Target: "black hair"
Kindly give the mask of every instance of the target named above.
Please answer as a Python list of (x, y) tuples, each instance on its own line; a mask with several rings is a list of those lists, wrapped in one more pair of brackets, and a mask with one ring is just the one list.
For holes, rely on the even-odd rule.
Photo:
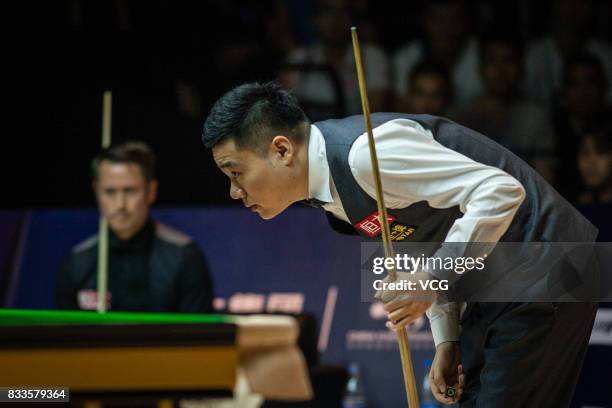
[(109, 161), (112, 163), (132, 163), (138, 165), (147, 181), (152, 181), (155, 177), (156, 157), (152, 150), (145, 143), (141, 142), (128, 141), (113, 145), (101, 151), (91, 162), (91, 169), (92, 177), (94, 181), (98, 179), (98, 174), (99, 166), (102, 161)]
[(237, 146), (261, 153), (262, 147), (268, 143), (273, 135), (281, 133), (297, 143), (304, 142), (307, 132), (304, 127), (309, 121), (295, 97), (275, 82), (261, 83), (253, 82), (241, 85), (224, 94), (214, 105), (205, 121), (203, 128), (202, 142), (208, 149), (227, 137), (233, 138)]

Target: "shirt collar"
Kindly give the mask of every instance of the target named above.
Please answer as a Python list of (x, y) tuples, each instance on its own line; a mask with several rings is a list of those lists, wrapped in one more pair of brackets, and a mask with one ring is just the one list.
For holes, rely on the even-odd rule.
[(147, 250), (150, 246), (153, 240), (155, 233), (155, 226), (153, 221), (149, 218), (140, 230), (132, 237), (126, 240), (122, 240), (117, 237), (110, 227), (109, 230), (109, 246), (113, 251), (126, 252), (138, 252)]
[(325, 140), (320, 130), (316, 126), (311, 125), (308, 149), (308, 163), (309, 199), (315, 199), (327, 203), (333, 202), (330, 186), (330, 175), (329, 166), (327, 161)]

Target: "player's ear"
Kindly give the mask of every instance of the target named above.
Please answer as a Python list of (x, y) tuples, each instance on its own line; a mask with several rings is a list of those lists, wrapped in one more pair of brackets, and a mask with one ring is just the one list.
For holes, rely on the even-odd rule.
[(296, 149), (294, 143), (285, 136), (281, 135), (276, 135), (272, 140), (270, 146), (271, 151), (273, 155), (281, 161), (287, 164), (291, 163), (296, 153)]
[(149, 204), (150, 205), (154, 203), (157, 197), (158, 187), (158, 183), (156, 179), (154, 179), (148, 182), (147, 200)]

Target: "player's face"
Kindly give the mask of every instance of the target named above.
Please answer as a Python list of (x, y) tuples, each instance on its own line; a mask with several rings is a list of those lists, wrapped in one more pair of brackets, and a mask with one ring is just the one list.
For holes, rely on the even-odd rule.
[(223, 141), (214, 146), (212, 150), (214, 159), (219, 168), (230, 180), (230, 195), (233, 199), (242, 200), (244, 206), (259, 214), (262, 219), (270, 219), (281, 213), (290, 205), (297, 200), (295, 196), (296, 187), (295, 166), (295, 156), (296, 152), (292, 143), (285, 136), (276, 136), (264, 154), (258, 154), (251, 150), (238, 147), (232, 138)]
[(155, 201), (157, 189), (157, 181), (147, 181), (138, 165), (131, 163), (114, 163), (107, 161), (102, 161), (98, 168), (98, 180), (93, 183), (99, 209), (108, 222), (111, 229), (120, 239), (129, 239), (140, 230), (148, 218), (150, 205)]

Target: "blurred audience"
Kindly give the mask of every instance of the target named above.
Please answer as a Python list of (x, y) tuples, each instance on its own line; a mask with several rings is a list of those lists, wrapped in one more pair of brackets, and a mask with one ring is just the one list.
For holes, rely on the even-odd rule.
[[(106, 302), (109, 310), (204, 313), (212, 311), (213, 289), (205, 258), (197, 244), (184, 234), (152, 219), (148, 211), (157, 196), (157, 181), (155, 177), (155, 156), (146, 144), (135, 142), (126, 142), (103, 150), (92, 162), (92, 183), (101, 215), (108, 221), (108, 294)], [(77, 245), (58, 269), (56, 288), (56, 307), (61, 309), (95, 310), (97, 305), (97, 279), (98, 235), (94, 235)]]
[[(601, 62), (595, 57), (587, 54), (583, 54), (570, 59), (567, 64), (564, 77), (564, 84), (554, 114), (554, 120), (558, 149), (558, 156), (561, 163), (573, 163), (581, 135), (590, 130), (600, 128), (609, 120), (612, 110), (606, 102), (606, 93), (608, 88), (607, 79)], [(559, 178), (565, 182), (558, 188), (567, 197), (575, 197), (579, 183), (579, 177), (573, 166), (564, 166), (559, 167)]]
[(552, 124), (546, 111), (539, 105), (523, 97), (521, 86), (523, 74), (522, 48), (520, 42), (514, 38), (506, 36), (493, 36), (484, 38), (481, 42), (480, 72), (484, 85), (484, 91), (469, 101), (451, 110), (448, 115), (458, 122), (479, 131), (503, 145), (530, 163), (550, 182), (554, 179), (554, 162), (555, 148)]
[(393, 59), (393, 64), (395, 85), (394, 89), (396, 98), (401, 99), (410, 88), (408, 73), (419, 63), (425, 60), (432, 60), (444, 66), (451, 73), (454, 85), (454, 96), (458, 102), (462, 102), (479, 93), (482, 87), (478, 71), (478, 43), (475, 37), (471, 35), (471, 23), (465, 1), (457, 0), (434, 0), (426, 3), (422, 24), (425, 37), (410, 42), (397, 51)]
[(603, 204), (612, 204), (612, 135), (606, 133), (602, 131), (588, 132), (581, 138), (578, 151), (577, 160), (577, 165), (581, 180), (581, 189), (576, 198), (576, 203), (580, 205)]
[[(527, 79), (527, 89), (531, 97), (547, 104), (552, 103), (559, 93), (563, 84), (564, 68), (567, 60), (580, 53), (588, 52), (596, 57), (604, 67), (608, 82), (612, 82), (612, 49), (608, 44), (591, 37), (591, 26), (594, 7), (593, 0), (555, 0), (552, 6), (552, 13), (551, 34), (533, 43), (529, 48), (526, 55)], [(608, 101), (612, 101), (612, 92), (608, 91), (607, 96)]]
[(444, 116), (447, 109), (451, 103), (452, 95), (452, 85), (449, 73), (444, 66), (433, 62), (425, 61), (415, 66), (409, 74), (409, 80), (406, 82), (412, 85), (398, 101), (396, 108), (400, 112), (419, 114), (429, 114), (433, 115)]
[(208, 49), (202, 49), (207, 64), (215, 65), (215, 75), (208, 77), (202, 88), (210, 93), (211, 86), (214, 90), (210, 103), (214, 102), (216, 93), (223, 93), (226, 89), (239, 83), (260, 79), (271, 79), (285, 57), (295, 46), (294, 34), (291, 28), (289, 12), (284, 1), (280, 0), (261, 1), (251, 0), (215, 0), (202, 3), (212, 18), (208, 35), (214, 44)]
[[(316, 0), (313, 14), (313, 24), (318, 35), (318, 42), (312, 45), (295, 49), (288, 57), (286, 66), (278, 76), (282, 85), (292, 90), (302, 103), (306, 112), (313, 121), (337, 115), (347, 115), (361, 113), (361, 106), (349, 28), (353, 22), (348, 0)], [(381, 48), (374, 44), (362, 41), (361, 50), (371, 111), (385, 110), (388, 102), (389, 78), (387, 57)]]
[(606, 121), (611, 112), (606, 99), (606, 94), (608, 90), (608, 83), (604, 67), (596, 57), (588, 54), (583, 54), (570, 59), (567, 64), (564, 77), (564, 86), (560, 96), (556, 120), (560, 122), (557, 131), (563, 135), (563, 128), (574, 134), (579, 134), (596, 124)]
[[(576, 197), (581, 181), (574, 164), (580, 134), (599, 125), (611, 112), (607, 105), (612, 99), (612, 47), (601, 39), (612, 39), (612, 25), (608, 24), (611, 4), (603, 0), (564, 0), (504, 2), (453, 0), (434, 0), (422, 4), (411, 2), (377, 2), (370, 0), (309, 0), (301, 1), (213, 0), (206, 2), (173, 2), (169, 0), (143, 4), (120, 0), (111, 3), (71, 0), (60, 5), (42, 4), (34, 15), (27, 3), (13, 2), (7, 13), (12, 32), (21, 40), (11, 45), (8, 59), (15, 62), (8, 89), (12, 99), (8, 125), (15, 135), (52, 134), (56, 137), (41, 140), (41, 148), (31, 152), (32, 159), (43, 167), (53, 166), (57, 170), (43, 176), (38, 171), (5, 181), (11, 193), (4, 201), (7, 207), (48, 206), (83, 206), (89, 203), (88, 175), (74, 173), (74, 166), (87, 166), (87, 159), (98, 150), (99, 139), (80, 137), (99, 133), (100, 94), (110, 88), (114, 97), (113, 135), (146, 135), (147, 142), (161, 153), (159, 178), (164, 187), (158, 201), (165, 205), (229, 204), (222, 179), (216, 176), (214, 162), (199, 156), (197, 135), (201, 118), (223, 91), (246, 81), (279, 79), (284, 86), (294, 90), (313, 121), (361, 112), (349, 27), (358, 25), (371, 111), (395, 110), (446, 115), (462, 113), (459, 119), (507, 145), (546, 174), (549, 149), (557, 147), (557, 187), (568, 197)], [(478, 34), (493, 32), (495, 37), (519, 35), (525, 50), (525, 74), (517, 65), (521, 46), (500, 44), (487, 46), (486, 56), (480, 57)], [(15, 138), (9, 151), (27, 151), (29, 138)], [(553, 112), (554, 143), (542, 106)], [(31, 111), (36, 111), (42, 120), (31, 121)], [(520, 91), (517, 76), (522, 78), (524, 96)], [(180, 156), (183, 166), (171, 166)], [(194, 188), (205, 182), (210, 188)], [(42, 186), (34, 190), (26, 187), (35, 184)], [(84, 153), (75, 158), (71, 151)], [(386, 53), (393, 55), (392, 66)]]

